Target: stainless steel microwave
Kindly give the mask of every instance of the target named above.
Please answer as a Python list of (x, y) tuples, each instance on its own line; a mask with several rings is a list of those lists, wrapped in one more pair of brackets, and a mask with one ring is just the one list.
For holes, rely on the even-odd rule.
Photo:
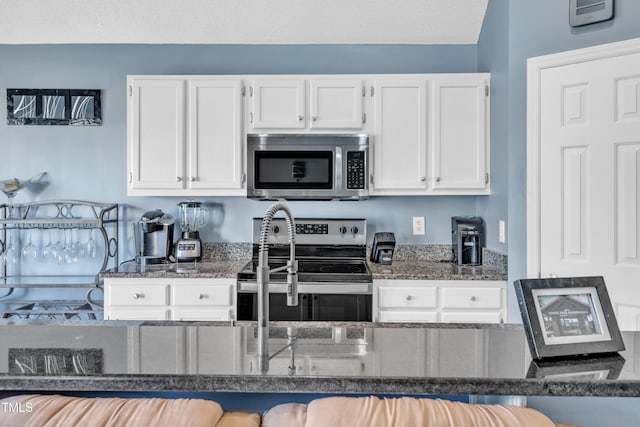
[(368, 150), (369, 146), (368, 135), (364, 134), (247, 134), (247, 197), (252, 199), (325, 200), (358, 200), (367, 198), (369, 194)]

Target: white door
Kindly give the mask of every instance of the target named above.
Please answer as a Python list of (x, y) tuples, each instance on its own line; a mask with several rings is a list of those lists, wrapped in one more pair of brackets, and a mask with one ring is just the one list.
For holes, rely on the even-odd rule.
[(487, 82), (483, 79), (458, 79), (445, 80), (435, 79), (433, 87), (432, 128), (433, 132), (432, 172), (432, 186), (434, 190), (482, 190), (488, 187), (487, 160), (488, 156), (487, 120), (488, 90)]
[(310, 115), (311, 117), (310, 128), (315, 129), (362, 129), (363, 125), (363, 106), (364, 88), (362, 80), (333, 80), (321, 79), (321, 80), (310, 80)]
[(299, 79), (289, 80), (254, 80), (250, 89), (252, 98), (251, 125), (253, 129), (300, 129), (306, 127), (305, 114), (305, 80)]
[(137, 79), (130, 81), (129, 120), (129, 181), (131, 189), (181, 189), (184, 185), (184, 144), (185, 140), (184, 109), (184, 79)]
[(541, 71), (540, 130), (540, 159), (541, 241), (540, 245), (541, 277), (603, 275), (622, 329), (637, 329), (640, 323), (640, 190), (640, 53), (616, 57), (545, 69)]
[(374, 83), (374, 121), (373, 168), (374, 172), (372, 190), (373, 194), (385, 194), (385, 191), (398, 194), (398, 190), (414, 190), (426, 190), (427, 136), (427, 82), (423, 80), (381, 80)]
[(242, 189), (242, 97), (240, 80), (219, 79), (188, 80), (188, 166), (189, 189)]

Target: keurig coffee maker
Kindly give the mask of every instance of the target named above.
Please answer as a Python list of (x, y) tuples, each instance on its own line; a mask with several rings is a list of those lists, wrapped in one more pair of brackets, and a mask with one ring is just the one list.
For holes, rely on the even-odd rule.
[(482, 265), (482, 249), (485, 245), (485, 232), (484, 223), (481, 217), (461, 216), (451, 218), (452, 228), (452, 240), (453, 262), (459, 265)]
[(373, 245), (372, 243), (371, 261), (382, 264), (392, 264), (393, 254), (395, 246), (395, 237), (393, 232), (380, 232), (374, 234)]
[(150, 264), (162, 263), (168, 260), (171, 253), (173, 238), (174, 219), (171, 215), (167, 214), (157, 208), (156, 210), (145, 212), (138, 223), (140, 235), (139, 240), (140, 246), (139, 255), (137, 259), (142, 262)]

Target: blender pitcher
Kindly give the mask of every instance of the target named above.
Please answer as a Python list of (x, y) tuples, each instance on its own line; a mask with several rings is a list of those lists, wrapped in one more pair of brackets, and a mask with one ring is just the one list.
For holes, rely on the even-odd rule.
[(180, 239), (176, 242), (175, 254), (177, 261), (199, 261), (202, 256), (202, 244), (200, 239), (198, 230), (207, 224), (209, 211), (199, 202), (193, 201), (186, 201), (178, 204), (182, 235)]

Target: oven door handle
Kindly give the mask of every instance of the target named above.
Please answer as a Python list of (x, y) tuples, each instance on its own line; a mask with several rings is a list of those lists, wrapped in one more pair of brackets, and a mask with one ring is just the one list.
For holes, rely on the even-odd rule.
[[(320, 283), (310, 282), (302, 283), (298, 282), (298, 294), (372, 294), (372, 283)], [(243, 281), (237, 283), (237, 291), (240, 293), (257, 293), (257, 282)], [(288, 284), (269, 282), (269, 293), (286, 293)]]

